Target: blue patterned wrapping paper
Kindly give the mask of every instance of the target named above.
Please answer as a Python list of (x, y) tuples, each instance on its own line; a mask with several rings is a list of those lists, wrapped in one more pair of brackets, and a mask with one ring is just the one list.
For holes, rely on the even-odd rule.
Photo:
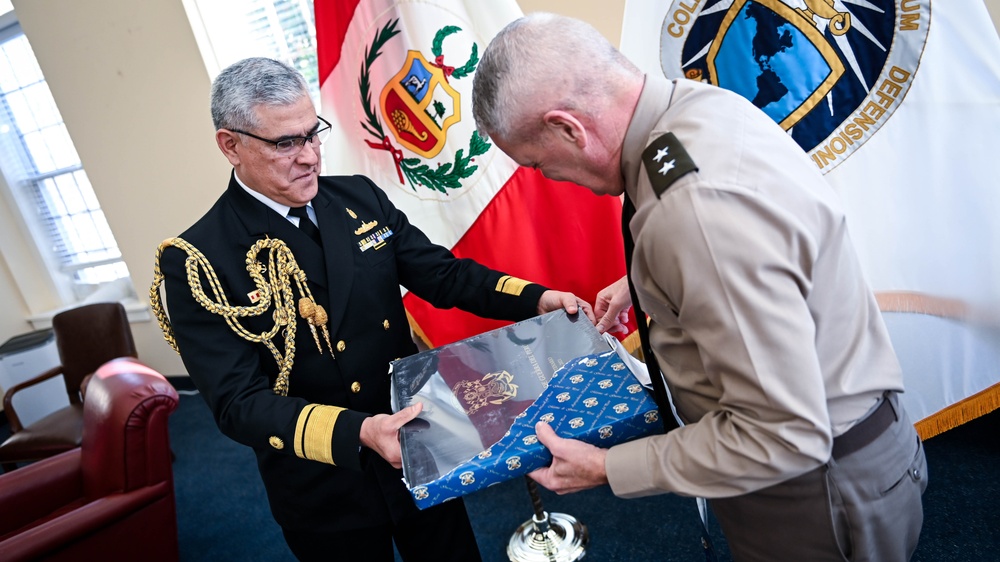
[(503, 438), (486, 450), (432, 482), (409, 488), (420, 510), (522, 475), (551, 464), (551, 453), (537, 440), (534, 427), (539, 420), (549, 423), (560, 437), (578, 439), (603, 448), (664, 431), (657, 407), (650, 393), (641, 385), (614, 351), (584, 356), (568, 363), (558, 370), (541, 396), (518, 417)]

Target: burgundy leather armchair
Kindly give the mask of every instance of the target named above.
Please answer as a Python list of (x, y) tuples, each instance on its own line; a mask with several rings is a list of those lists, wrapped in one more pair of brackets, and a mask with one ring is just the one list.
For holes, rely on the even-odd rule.
[(167, 417), (178, 407), (178, 394), (162, 375), (131, 358), (119, 358), (102, 365), (88, 384), (84, 409), (82, 446), (0, 475), (0, 560), (11, 562), (26, 560), (114, 560), (174, 561), (178, 559), (177, 523)]
[[(119, 302), (90, 304), (64, 311), (54, 316), (52, 322), (61, 365), (9, 389), (4, 397), (4, 410), (10, 424), (11, 436), (0, 445), (0, 464), (6, 472), (16, 469), (18, 463), (29, 462), (48, 457), (80, 446), (82, 436), (83, 400), (82, 388), (86, 381), (99, 366), (112, 359), (127, 356), (136, 357), (137, 353), (125, 308)], [(14, 404), (14, 396), (24, 389), (59, 375), (63, 377), (70, 405), (56, 411), (26, 427), (22, 425)]]

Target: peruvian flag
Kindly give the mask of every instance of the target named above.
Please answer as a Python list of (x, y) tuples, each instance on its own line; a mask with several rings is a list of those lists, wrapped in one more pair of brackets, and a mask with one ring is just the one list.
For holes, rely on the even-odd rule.
[[(514, 0), (475, 1), (445, 0), (314, 0), (323, 116), (333, 124), (333, 134), (324, 144), (324, 168), (328, 174), (365, 174), (384, 190), (396, 206), (433, 241), (451, 249), (456, 256), (472, 258), (489, 267), (560, 290), (570, 291), (592, 303), (598, 291), (624, 275), (624, 258), (620, 224), (621, 203), (614, 197), (599, 197), (576, 184), (550, 182), (534, 170), (520, 167), (476, 132), (472, 111), (472, 82), (481, 51), (504, 25), (522, 15)], [(456, 309), (440, 310), (409, 292), (403, 298), (414, 329), (432, 348), (499, 327), (506, 323), (483, 319)]]

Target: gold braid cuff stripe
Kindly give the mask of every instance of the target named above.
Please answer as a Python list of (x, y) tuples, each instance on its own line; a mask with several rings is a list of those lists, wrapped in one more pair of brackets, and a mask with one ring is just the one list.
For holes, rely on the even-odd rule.
[(495, 291), (514, 296), (520, 296), (524, 288), (531, 283), (531, 282), (507, 275), (504, 275), (499, 279), (495, 288)]
[(332, 455), (332, 439), (335, 426), (339, 415), (345, 408), (333, 406), (314, 404), (308, 404), (300, 413), (296, 425), (294, 440), (294, 452), (298, 457), (309, 460), (314, 460), (335, 465)]
[[(316, 304), (307, 283), (306, 275), (298, 266), (291, 251), (282, 240), (267, 238), (254, 244), (246, 254), (246, 268), (258, 291), (260, 299), (254, 306), (234, 306), (230, 305), (214, 270), (205, 256), (195, 247), (181, 238), (168, 238), (158, 246), (155, 257), (153, 282), (150, 288), (150, 303), (167, 343), (179, 354), (179, 349), (161, 299), (160, 288), (164, 279), (160, 266), (161, 255), (168, 246), (176, 247), (188, 253), (185, 263), (188, 283), (195, 301), (210, 312), (223, 317), (231, 329), (239, 336), (251, 342), (264, 344), (274, 357), (280, 368), (273, 390), (277, 394), (287, 397), (290, 373), (293, 365), (295, 352), (296, 310), (306, 319), (321, 355), (323, 351), (317, 331), (318, 326), (332, 355), (327, 324), (327, 314), (321, 305)], [(260, 334), (250, 332), (240, 324), (239, 318), (262, 316), (273, 306), (274, 327)], [(273, 341), (280, 330), (283, 336), (285, 350), (282, 354)], [(209, 297), (205, 291), (199, 270), (203, 271), (213, 296)], [(259, 254), (266, 249), (268, 265), (266, 269), (259, 259)], [(293, 279), (300, 298), (296, 306), (292, 285)]]

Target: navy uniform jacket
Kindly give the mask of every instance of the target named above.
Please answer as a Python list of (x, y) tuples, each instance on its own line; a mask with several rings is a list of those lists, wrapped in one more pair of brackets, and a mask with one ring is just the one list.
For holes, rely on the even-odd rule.
[[(316, 532), (374, 526), (416, 510), (398, 471), (367, 448), (358, 450), (361, 421), (370, 414), (390, 412), (389, 361), (415, 352), (400, 293), (400, 284), (439, 308), (457, 307), (485, 317), (518, 321), (533, 316), (544, 287), (514, 279), (469, 260), (455, 258), (447, 249), (429, 242), (367, 177), (319, 177), (319, 192), (312, 202), (322, 237), (322, 248), (286, 219), (246, 193), (234, 179), (215, 205), (180, 237), (201, 251), (215, 270), (230, 306), (250, 306), (255, 286), (246, 269), (246, 253), (253, 244), (267, 237), (284, 240), (307, 277), (314, 299), (327, 310), (335, 359), (327, 349), (320, 355), (305, 319), (297, 318), (294, 359), (287, 398), (275, 394), (272, 389), (280, 367), (266, 346), (240, 338), (220, 316), (210, 313), (194, 300), (184, 268), (185, 252), (173, 246), (164, 250), (161, 259), (169, 317), (183, 362), (225, 435), (254, 449), (275, 520), (285, 528)], [(275, 324), (269, 313), (240, 321), (251, 332), (260, 334)], [(367, 237), (388, 227), (391, 232), (384, 246), (361, 249)], [(202, 286), (211, 300), (213, 293), (202, 273)], [(272, 341), (284, 352), (281, 332)], [(378, 222), (364, 233), (362, 223)]]

